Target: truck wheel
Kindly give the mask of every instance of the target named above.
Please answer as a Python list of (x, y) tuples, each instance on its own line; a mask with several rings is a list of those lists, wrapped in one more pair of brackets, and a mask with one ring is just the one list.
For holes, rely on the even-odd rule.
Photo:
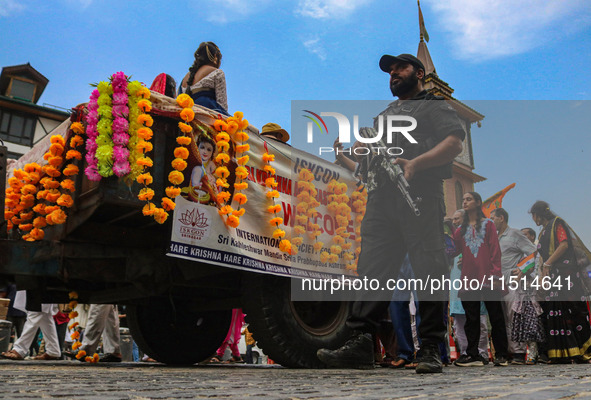
[(127, 305), (127, 319), (131, 334), (138, 347), (146, 354), (162, 363), (180, 365), (190, 365), (204, 360), (212, 355), (222, 343), (230, 325), (232, 310), (204, 311), (196, 311), (185, 302), (178, 300), (174, 300), (164, 298), (151, 298), (148, 305)]
[(336, 348), (342, 345), (351, 334), (345, 323), (349, 313), (349, 302), (292, 302), (290, 296), (290, 279), (271, 275), (249, 274), (244, 283), (245, 296), (244, 300), (246, 316), (246, 320), (250, 325), (249, 331), (251, 331), (260, 348), (274, 361), (286, 367), (299, 368), (322, 368), (327, 367), (317, 359), (316, 353), (319, 348)]

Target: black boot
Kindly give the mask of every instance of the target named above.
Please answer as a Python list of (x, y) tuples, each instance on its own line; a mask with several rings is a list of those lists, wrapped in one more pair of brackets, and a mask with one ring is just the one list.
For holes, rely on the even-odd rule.
[(343, 346), (336, 350), (320, 349), (317, 352), (317, 356), (322, 362), (331, 367), (340, 368), (369, 369), (374, 368), (373, 341), (370, 333), (358, 334), (351, 337)]
[(418, 364), (416, 368), (416, 373), (442, 373), (442, 365), (441, 356), (438, 344), (424, 344), (421, 350), (421, 357)]

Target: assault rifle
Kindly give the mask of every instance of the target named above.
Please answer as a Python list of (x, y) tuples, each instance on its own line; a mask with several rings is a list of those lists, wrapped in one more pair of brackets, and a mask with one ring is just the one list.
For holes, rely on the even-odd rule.
[[(404, 172), (400, 166), (392, 163), (397, 157), (387, 153), (387, 148), (381, 138), (373, 143), (363, 143), (371, 150), (371, 163), (368, 167), (368, 170), (372, 168), (376, 165), (381, 165), (385, 170), (393, 183), (396, 184), (402, 195), (416, 216), (420, 216), (420, 211), (416, 203), (421, 201), (419, 197), (414, 201), (409, 192), (410, 185), (404, 176)], [(377, 137), (377, 131), (373, 128), (365, 127), (359, 129), (359, 133), (363, 138), (370, 139)]]

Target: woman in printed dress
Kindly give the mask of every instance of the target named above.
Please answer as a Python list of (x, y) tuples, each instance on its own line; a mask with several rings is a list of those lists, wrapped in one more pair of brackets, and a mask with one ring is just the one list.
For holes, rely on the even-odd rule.
[[(568, 363), (572, 362), (587, 363), (591, 358), (591, 332), (587, 305), (586, 292), (583, 286), (582, 275), (577, 259), (575, 249), (580, 243), (577, 237), (565, 221), (555, 215), (550, 209), (549, 204), (543, 201), (538, 201), (530, 208), (530, 213), (535, 224), (542, 227), (538, 240), (538, 252), (543, 260), (541, 278), (549, 277), (550, 290), (545, 291), (544, 300), (541, 304), (544, 311), (548, 356), (551, 363)], [(557, 284), (563, 284), (561, 289)]]

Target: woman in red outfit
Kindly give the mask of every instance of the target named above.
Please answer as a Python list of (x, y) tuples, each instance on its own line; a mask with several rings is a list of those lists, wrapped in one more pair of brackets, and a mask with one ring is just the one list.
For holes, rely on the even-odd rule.
[[(544, 300), (541, 304), (544, 311), (548, 357), (552, 363), (588, 362), (591, 358), (591, 332), (585, 290), (582, 285), (582, 271), (579, 266), (576, 247), (580, 247), (581, 243), (565, 221), (555, 215), (550, 209), (549, 204), (543, 201), (537, 201), (530, 209), (533, 221), (542, 228), (538, 241), (538, 252), (544, 261), (541, 274), (542, 280), (547, 276), (551, 285), (550, 290), (545, 292)], [(562, 284), (562, 289), (556, 284)], [(584, 256), (584, 251), (579, 253)]]
[(462, 282), (484, 283), (483, 287), (475, 290), (464, 287), (458, 292), (466, 315), (465, 331), (468, 343), (466, 355), (462, 356), (454, 363), (458, 366), (483, 366), (486, 362), (479, 356), (478, 348), (480, 333), (480, 300), (484, 301), (488, 312), (492, 328), (492, 337), (495, 350), (495, 366), (508, 366), (507, 353), (508, 340), (506, 333), (504, 315), (500, 300), (500, 293), (494, 294), (491, 290), (491, 283), (501, 277), (501, 252), (496, 228), (492, 220), (485, 217), (482, 210), (482, 198), (477, 192), (466, 192), (463, 197), (463, 205), (466, 215), (462, 224), (456, 231), (454, 235), (457, 254), (462, 254)]

